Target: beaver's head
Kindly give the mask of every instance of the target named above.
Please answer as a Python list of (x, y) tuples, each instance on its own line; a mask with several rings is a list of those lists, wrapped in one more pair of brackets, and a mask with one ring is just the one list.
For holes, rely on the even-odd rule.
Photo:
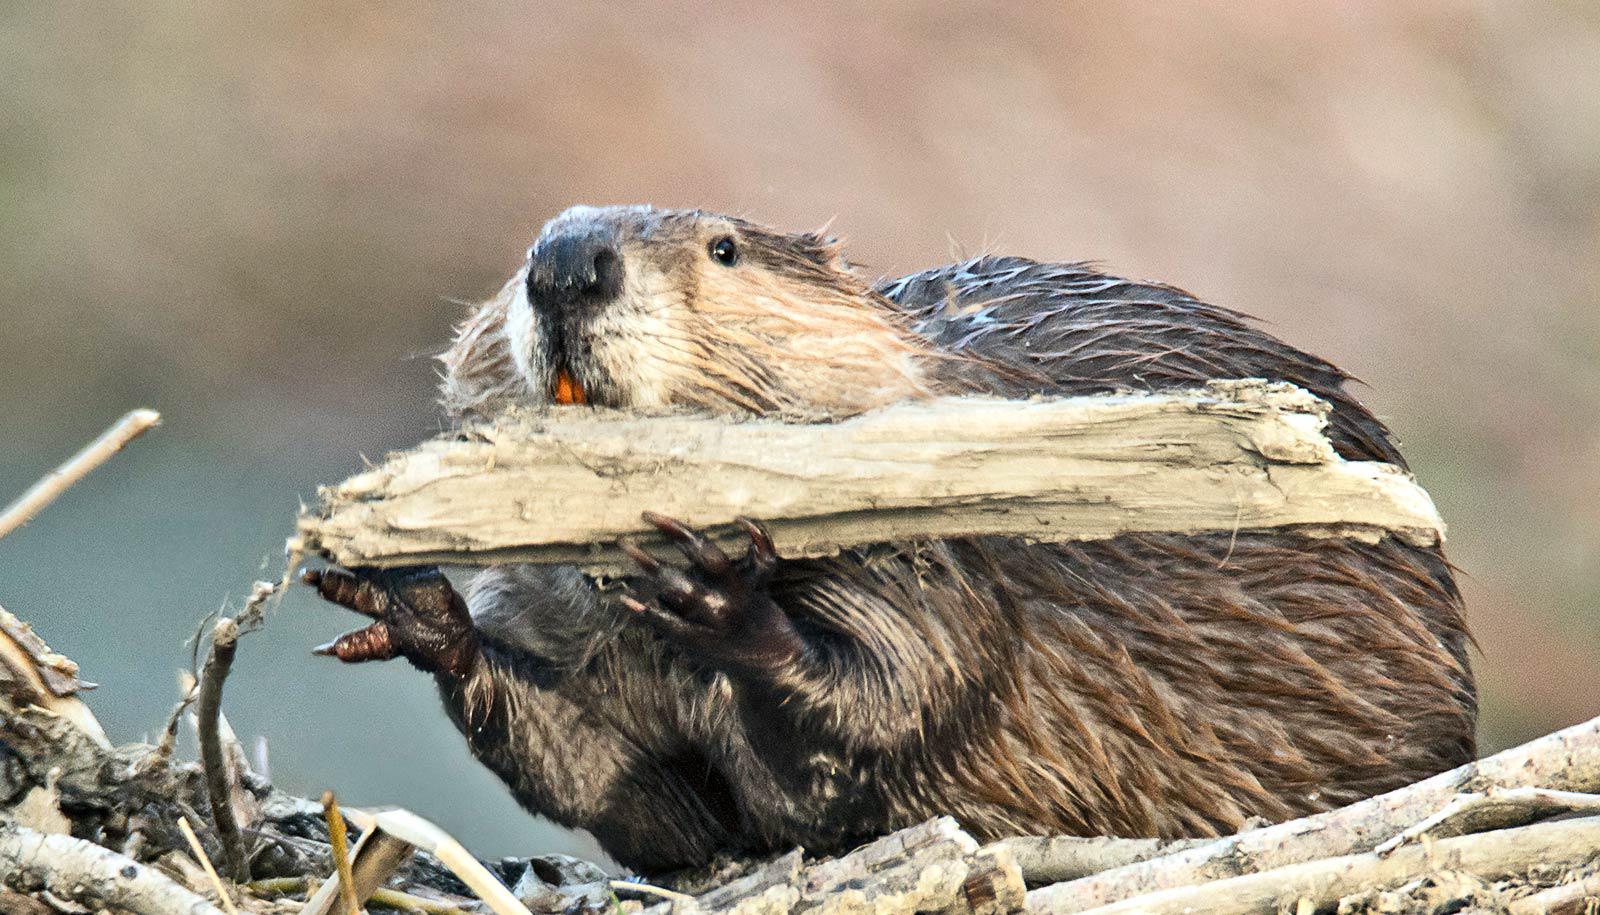
[(581, 206), (570, 209), (544, 225), (521, 272), (502, 290), (503, 337), (521, 386), (517, 400), (583, 402), (646, 411), (683, 407), (724, 412), (826, 411), (852, 413), (926, 392), (920, 358), (926, 349), (895, 308), (850, 269), (834, 240), (815, 234), (785, 234), (735, 218), (693, 211)]

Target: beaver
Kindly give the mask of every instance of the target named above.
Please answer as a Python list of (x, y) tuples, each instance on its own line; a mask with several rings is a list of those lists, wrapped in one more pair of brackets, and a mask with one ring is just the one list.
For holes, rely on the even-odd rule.
[[(1290, 529), (1193, 534), (1137, 533), (1092, 542), (1040, 543), (1007, 536), (876, 544), (820, 559), (779, 559), (758, 520), (741, 519), (748, 545), (735, 556), (673, 519), (647, 515), (685, 554), (682, 568), (628, 546), (640, 569), (617, 594), (571, 568), (508, 566), (481, 571), (460, 593), (435, 568), (324, 570), (305, 575), (324, 597), (378, 620), (317, 650), (351, 662), (403, 656), (436, 678), (445, 708), (476, 754), (531, 812), (591, 833), (620, 864), (644, 873), (702, 864), (719, 851), (762, 852), (800, 845), (821, 854), (946, 813), (982, 840), (1023, 833), (1179, 837), (1228, 834), (1255, 816), (1277, 821), (1341, 806), (1473, 759), (1476, 702), (1463, 609), (1451, 566), (1437, 548), (1310, 536)], [(465, 322), (443, 359), (442, 402), (452, 418), (491, 414), (507, 404), (589, 403), (643, 412), (689, 409), (736, 416), (858, 412), (897, 401), (971, 392), (1011, 398), (1192, 387), (1216, 378), (1263, 378), (1302, 386), (1331, 404), (1330, 439), (1344, 458), (1406, 465), (1386, 427), (1346, 390), (1347, 373), (1268, 334), (1246, 317), (1166, 285), (1129, 281), (1087, 265), (988, 255), (873, 284), (847, 262), (837, 241), (699, 211), (576, 207), (545, 224), (517, 275)]]

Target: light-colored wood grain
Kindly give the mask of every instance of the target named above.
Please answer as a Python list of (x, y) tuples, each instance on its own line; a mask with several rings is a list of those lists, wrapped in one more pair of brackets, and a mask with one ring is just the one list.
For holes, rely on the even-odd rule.
[(1292, 527), (1311, 533), (1376, 540), (1388, 533), (1422, 545), (1439, 542), (1443, 527), (1429, 497), (1409, 474), (1391, 465), (1341, 460), (1324, 435), (1327, 405), (1293, 386), (1245, 381), (1216, 383), (1192, 392), (1007, 401), (987, 398), (952, 398), (900, 405), (832, 423), (738, 422), (699, 416), (648, 417), (570, 407), (510, 416), (420, 445), (322, 492), (320, 506), (301, 517), (300, 544), (346, 565), (572, 563), (600, 573), (627, 566), (615, 545), (619, 537), (637, 534), (648, 549), (660, 541), (638, 517), (644, 509), (666, 514), (719, 536), (732, 534), (734, 517), (744, 514), (768, 524), (782, 556), (812, 556), (870, 542), (987, 534), (1014, 535), (1040, 540), (1100, 539), (1130, 532), (1200, 532)]
[[(1577, 820), (1545, 823), (1443, 840), (1430, 847), (1410, 846), (1388, 857), (1370, 853), (1322, 859), (1210, 883), (1172, 888), (1084, 911), (1084, 915), (1187, 915), (1204, 912), (1213, 915), (1272, 915), (1298, 903), (1305, 911), (1333, 911), (1343, 896), (1411, 879), (1443, 868), (1492, 881), (1521, 874), (1534, 864), (1552, 871), (1579, 867), (1591, 861), (1600, 845), (1600, 817)], [(1028, 911), (1044, 915), (1079, 909), (1060, 909), (1029, 898)]]
[(1334, 810), (1241, 833), (1166, 855), (1030, 891), (1029, 910), (1064, 915), (1119, 903), (1137, 896), (1297, 865), (1308, 861), (1372, 852), (1380, 843), (1452, 804), (1461, 793), (1535, 787), (1583, 793), (1600, 793), (1600, 717), (1384, 794)]

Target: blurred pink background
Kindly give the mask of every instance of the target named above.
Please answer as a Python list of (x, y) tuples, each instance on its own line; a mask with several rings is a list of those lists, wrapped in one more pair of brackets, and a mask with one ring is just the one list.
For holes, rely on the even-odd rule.
[[(120, 740), (160, 727), (198, 618), (279, 569), (298, 497), (436, 429), (429, 362), (463, 307), (503, 281), (540, 223), (574, 202), (702, 206), (798, 230), (831, 224), (872, 272), (895, 275), (986, 249), (1049, 259), (1091, 259), (1260, 316), (1285, 339), (1327, 356), (1363, 378), (1446, 517), (1482, 653), (1483, 743), (1490, 750), (1600, 713), (1592, 685), (1600, 644), (1600, 5), (1582, 2), (1250, 3), (1227, 4), (863, 4), (664, 7), (487, 3), (245, 6), (15, 2), (0, 8), (0, 497), (8, 498), (131, 405), (160, 407), (167, 424), (0, 546), (0, 599), (105, 685), (93, 702)], [(465, 754), (422, 676), (398, 664), (342, 670), (305, 652), (349, 621), (298, 593), (244, 649), (227, 708), (239, 731), (269, 737), (275, 779), (295, 791), (334, 787), (352, 803), (406, 805), (438, 820), (484, 854), (590, 848), (527, 819)]]

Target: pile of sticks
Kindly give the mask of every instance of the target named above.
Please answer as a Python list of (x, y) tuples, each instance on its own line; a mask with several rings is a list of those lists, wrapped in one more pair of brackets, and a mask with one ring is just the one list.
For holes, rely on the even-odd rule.
[[(355, 915), (363, 907), (445, 915), (614, 912), (795, 913), (1269, 913), (1439, 911), (1579, 912), (1600, 897), (1600, 718), (1341, 810), (1221, 837), (1170, 842), (1131, 838), (1020, 837), (982, 846), (949, 818), (932, 819), (831, 859), (809, 858), (803, 850), (640, 882), (561, 855), (483, 863), (434, 826), (403, 811), (342, 810), (330, 794), (316, 802), (279, 793), (248, 759), (222, 713), (224, 684), (243, 636), (260, 627), (282, 584), (257, 583), (240, 611), (212, 626), (201, 664), (156, 744), (114, 746), (82, 699), (77, 667), (0, 609), (0, 912), (212, 915), (257, 912)], [(510, 416), (431, 441), (323, 493), (322, 504), (303, 515), (291, 553), (312, 549), (346, 564), (566, 562), (602, 575), (618, 567), (617, 537), (655, 534), (636, 520), (642, 507), (712, 530), (743, 513), (764, 519), (784, 556), (807, 556), (885, 539), (1001, 533), (1046, 539), (1099, 538), (1137, 530), (1199, 531), (1283, 527), (1320, 535), (1437, 543), (1444, 530), (1425, 492), (1397, 467), (1340, 460), (1323, 435), (1327, 407), (1298, 389), (1246, 380), (1187, 392), (1011, 403), (966, 399), (897, 407), (842, 422), (806, 426), (552, 412)], [(138, 410), (0, 515), (0, 536), (24, 523), (65, 488), (157, 420)], [(200, 759), (179, 760), (174, 735), (192, 708)]]
[[(405, 812), (340, 811), (331, 796), (315, 802), (281, 794), (250, 768), (220, 713), (210, 727), (221, 745), (216, 762), (178, 760), (171, 740), (177, 716), (156, 745), (112, 746), (81, 702), (75, 668), (11, 615), (0, 613), (0, 740), (8, 759), (0, 771), (0, 911), (32, 914), (112, 910), (148, 915), (220, 915), (235, 912), (348, 913), (363, 907), (453, 915), (475, 912), (521, 915), (532, 912), (880, 913), (1250, 913), (1354, 911), (1348, 900), (1391, 896), (1446, 873), (1476, 881), (1477, 902), (1520, 915), (1579, 911), (1600, 892), (1600, 717), (1396, 791), (1329, 812), (1221, 838), (1163, 842), (1153, 839), (1022, 837), (982, 846), (947, 817), (902, 830), (835, 859), (811, 859), (800, 848), (769, 860), (720, 862), (716, 868), (652, 883), (608, 878), (599, 867), (559, 856), (485, 863), (474, 860), (451, 837)], [(208, 656), (218, 656), (217, 634), (237, 630), (219, 623)]]

